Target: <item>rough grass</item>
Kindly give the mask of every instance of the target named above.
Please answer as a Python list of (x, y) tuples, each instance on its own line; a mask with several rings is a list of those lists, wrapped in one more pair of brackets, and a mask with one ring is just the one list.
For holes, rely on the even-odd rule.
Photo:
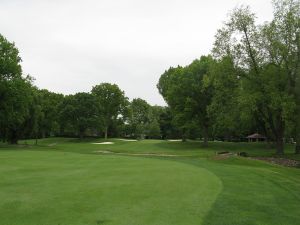
[[(114, 139), (110, 139), (115, 145), (94, 145), (90, 143), (103, 140), (88, 139), (81, 141), (75, 139), (51, 138), (40, 140), (38, 146), (31, 145), (34, 141), (26, 140), (27, 145), (12, 146), (0, 145), (0, 225), (59, 225), (114, 224), (141, 224), (166, 225), (170, 224), (237, 225), (295, 225), (300, 224), (300, 169), (283, 167), (256, 160), (234, 157), (223, 160), (214, 160), (213, 156), (216, 151), (229, 151), (236, 152), (245, 151), (252, 156), (273, 156), (274, 149), (269, 149), (262, 143), (210, 143), (209, 148), (203, 148), (201, 143), (192, 141), (186, 143), (148, 140), (135, 142), (127, 142)], [(180, 157), (136, 156), (127, 156), (112, 154), (101, 154), (94, 152), (101, 150), (128, 153), (176, 154)], [(287, 146), (287, 156), (295, 158), (292, 152), (292, 146)]]

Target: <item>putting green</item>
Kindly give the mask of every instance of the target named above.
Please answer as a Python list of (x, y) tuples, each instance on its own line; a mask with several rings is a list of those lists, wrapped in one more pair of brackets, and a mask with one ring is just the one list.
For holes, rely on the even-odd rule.
[(178, 162), (148, 158), (119, 156), (115, 155), (89, 155), (72, 153), (56, 152), (20, 151), (0, 151), (0, 225), (95, 225), (99, 224), (118, 225), (146, 225), (150, 224), (157, 225), (186, 225), (201, 224), (204, 218), (212, 206), (222, 188), (222, 183), (215, 175), (206, 169)]

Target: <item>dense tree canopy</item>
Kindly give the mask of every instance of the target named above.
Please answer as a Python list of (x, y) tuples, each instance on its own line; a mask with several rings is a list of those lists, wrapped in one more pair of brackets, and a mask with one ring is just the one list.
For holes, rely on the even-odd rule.
[(97, 85), (92, 89), (92, 93), (96, 98), (98, 109), (100, 114), (98, 116), (102, 118), (103, 122), (104, 131), (105, 135), (105, 139), (107, 139), (108, 135), (108, 130), (111, 125), (117, 120), (119, 116), (123, 115), (125, 111), (127, 103), (127, 99), (125, 96), (124, 92), (120, 90), (118, 86), (114, 84), (105, 83), (101, 83), (103, 84)]
[(81, 138), (85, 136), (123, 137), (146, 138), (174, 138), (191, 139), (202, 138), (204, 145), (208, 145), (208, 140), (218, 140), (239, 141), (244, 140), (246, 136), (252, 133), (259, 133), (265, 136), (270, 144), (275, 144), (277, 154), (284, 154), (284, 142), (296, 141), (295, 153), (300, 153), (300, 5), (299, 0), (273, 0), (274, 18), (269, 22), (258, 25), (255, 16), (247, 6), (242, 6), (234, 9), (230, 14), (228, 19), (216, 33), (215, 40), (211, 55), (202, 56), (186, 66), (171, 67), (162, 74), (157, 85), (158, 90), (165, 100), (168, 106), (152, 106), (142, 99), (138, 98), (129, 101), (125, 94), (116, 84), (104, 83), (94, 86), (90, 92), (67, 95), (57, 94), (34, 86), (32, 77), (23, 74), (19, 52), (14, 43), (10, 42), (0, 34), (0, 136), (2, 140), (15, 144), (21, 138), (37, 138), (59, 135), (77, 136)]
[(299, 1), (288, 0), (280, 1), (273, 1), (274, 7), (274, 18), (271, 22), (258, 26), (255, 22), (255, 15), (250, 11), (249, 7), (243, 7), (237, 8), (232, 12), (228, 21), (217, 33), (213, 53), (217, 58), (228, 57), (231, 59), (238, 74), (240, 85), (242, 90), (240, 93), (240, 103), (244, 106), (244, 110), (252, 114), (257, 124), (264, 128), (265, 134), (276, 141), (277, 153), (282, 155), (283, 151), (283, 139), (287, 129), (286, 125), (292, 121), (294, 115), (300, 115), (295, 113), (296, 107), (296, 78), (299, 71)]
[(161, 77), (158, 84), (158, 89), (174, 113), (174, 120), (178, 126), (182, 129), (183, 135), (183, 139), (191, 131), (195, 131), (195, 128), (199, 127), (203, 137), (204, 137), (204, 144), (207, 145), (210, 120), (207, 112), (207, 108), (211, 101), (213, 90), (209, 82), (208, 82), (210, 74), (209, 70), (210, 66), (213, 62), (213, 59), (209, 56), (202, 56), (199, 60), (195, 60), (189, 65), (185, 67), (169, 68)]
[(1, 135), (3, 140), (7, 140), (11, 143), (17, 143), (17, 141), (22, 135), (25, 122), (28, 118), (30, 116), (29, 107), (32, 101), (31, 82), (31, 77), (22, 77), (22, 71), (20, 63), (21, 61), (18, 50), (13, 43), (10, 43), (7, 39), (0, 35), (0, 119)]

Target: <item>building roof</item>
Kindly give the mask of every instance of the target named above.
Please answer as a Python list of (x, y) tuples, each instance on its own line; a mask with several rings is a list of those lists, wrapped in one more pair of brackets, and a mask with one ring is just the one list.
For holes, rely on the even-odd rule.
[(253, 133), (255, 134), (252, 134), (248, 136), (247, 137), (247, 138), (260, 139), (265, 139), (266, 137), (260, 134), (257, 133)]

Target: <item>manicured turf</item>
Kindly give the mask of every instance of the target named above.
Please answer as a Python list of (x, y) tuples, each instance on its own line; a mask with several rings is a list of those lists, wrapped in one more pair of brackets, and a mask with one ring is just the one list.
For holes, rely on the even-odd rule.
[[(95, 145), (91, 143), (104, 141), (88, 139), (83, 142), (74, 139), (52, 138), (39, 141), (39, 146), (21, 146), (16, 147), (0, 145), (0, 225), (87, 225), (91, 224), (162, 225), (174, 224), (233, 225), (295, 225), (300, 224), (300, 169), (294, 168), (286, 168), (254, 160), (235, 157), (222, 160), (216, 160), (212, 157), (216, 151), (224, 150), (237, 151), (246, 151), (253, 155), (272, 155), (272, 150), (266, 149), (263, 144), (212, 143), (209, 148), (202, 148), (200, 142), (182, 142), (150, 141), (128, 142), (112, 139), (113, 145)], [(113, 154), (115, 153), (103, 154), (96, 152), (105, 150), (118, 153), (126, 153), (127, 155)], [(131, 154), (155, 153), (156, 156), (140, 156)], [(179, 156), (158, 156), (162, 154)], [(33, 141), (25, 141), (29, 144)]]

